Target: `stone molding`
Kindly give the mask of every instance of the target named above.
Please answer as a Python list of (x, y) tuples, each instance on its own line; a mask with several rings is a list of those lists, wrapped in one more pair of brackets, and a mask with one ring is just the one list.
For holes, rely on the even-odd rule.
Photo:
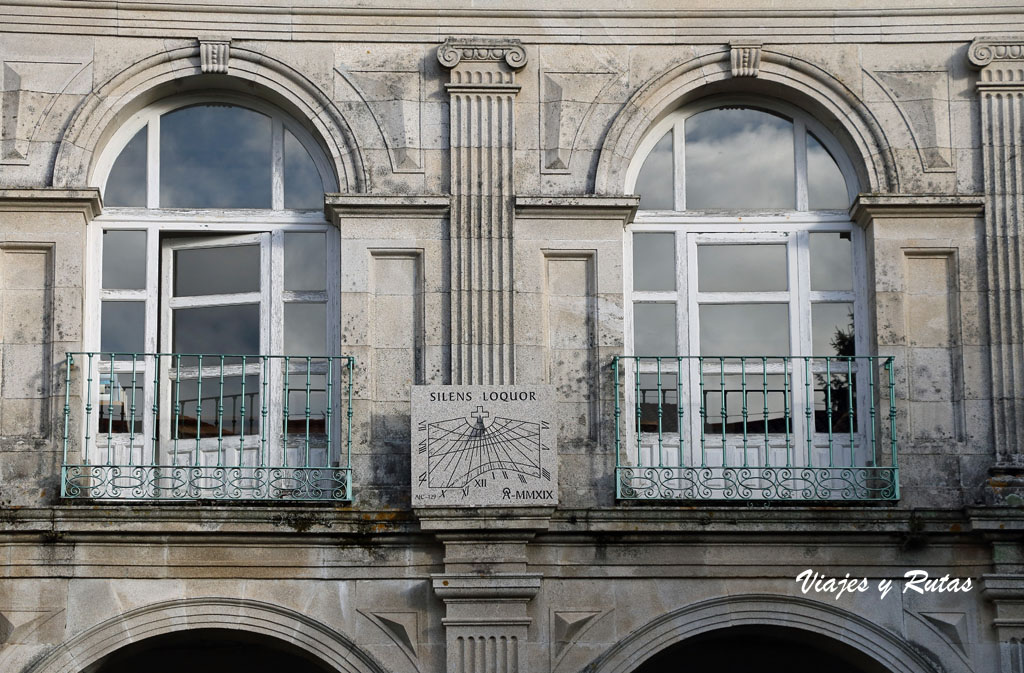
[(199, 39), (201, 68), (202, 72), (207, 73), (219, 73), (224, 74), (228, 73), (230, 53), (230, 39), (217, 40), (203, 39)]
[(525, 66), (527, 59), (525, 50), (518, 40), (496, 40), (448, 38), (438, 49), (437, 55), (439, 61), (444, 67), (453, 68), (463, 61), (470, 62), (496, 62), (504, 61), (512, 70), (517, 70)]
[[(811, 103), (832, 118), (821, 119), (838, 125), (851, 146), (849, 154), (856, 168), (862, 189), (875, 193), (900, 192), (899, 178), (893, 149), (871, 107), (833, 75), (814, 63), (798, 56), (771, 49), (762, 49), (757, 79), (781, 87), (773, 94), (804, 108)], [(601, 148), (594, 183), (594, 193), (601, 195), (621, 194), (624, 188), (626, 171), (646, 131), (667, 112), (701, 96), (707, 85), (733, 80), (737, 88), (745, 80), (733, 77), (731, 66), (731, 49), (725, 49), (694, 57), (655, 76), (637, 90), (623, 106), (609, 128)]]
[(973, 40), (968, 51), (968, 58), (971, 65), (981, 71), (977, 85), (979, 89), (994, 87), (1024, 89), (1024, 37), (1016, 36), (1012, 37), (980, 37)]
[(524, 195), (515, 197), (515, 213), (517, 219), (543, 219), (551, 217), (616, 219), (621, 220), (624, 226), (632, 222), (638, 208), (639, 196), (629, 195), (613, 196), (537, 196)]
[[(63, 134), (54, 164), (52, 183), (55, 187), (80, 188), (89, 184), (92, 168), (110, 132), (128, 116), (154, 100), (178, 92), (195, 76), (211, 76), (202, 70), (200, 43), (194, 45), (169, 49), (138, 60), (96, 86), (75, 110)], [(343, 191), (360, 193), (369, 191), (369, 177), (359, 146), (348, 122), (330, 96), (293, 67), (254, 48), (236, 45), (231, 50), (231, 81), (237, 82), (239, 88), (260, 87), (267, 99), (285, 102), (287, 111), (309, 122), (310, 129), (322, 142)], [(225, 80), (221, 76), (216, 85), (223, 89)]]
[(732, 77), (757, 77), (759, 70), (761, 59), (761, 54), (762, 42), (731, 42), (730, 44)]
[(694, 636), (723, 628), (750, 625), (769, 625), (808, 631), (842, 642), (882, 665), (893, 673), (934, 673), (940, 660), (950, 668), (941, 669), (949, 673), (970, 673), (968, 668), (954, 664), (958, 657), (948, 644), (938, 639), (928, 643), (936, 658), (926, 657), (925, 650), (861, 616), (830, 604), (801, 597), (763, 594), (748, 594), (709, 599), (671, 611), (637, 628), (588, 665), (585, 670), (592, 673), (627, 673), (658, 652)]
[(450, 200), (449, 196), (423, 195), (338, 194), (326, 194), (325, 199), (325, 215), (337, 225), (339, 217), (375, 217), (379, 216), (398, 217), (411, 217), (415, 216), (432, 217), (445, 217), (450, 210)]
[(976, 217), (982, 216), (985, 209), (985, 201), (983, 196), (966, 196), (894, 194), (879, 195), (869, 194), (860, 194), (854, 201), (849, 210), (852, 219), (865, 228), (875, 217), (902, 218)]
[(201, 597), (160, 602), (132, 610), (103, 621), (56, 646), (27, 669), (24, 673), (77, 673), (122, 647), (138, 641), (141, 633), (149, 637), (201, 628), (222, 628), (246, 631), (281, 640), (299, 648), (338, 673), (387, 673), (385, 669), (369, 655), (356, 646), (352, 639), (307, 616), (284, 607), (253, 600), (222, 597)]
[(0, 212), (55, 211), (81, 211), (89, 221), (102, 213), (102, 202), (99, 190), (95, 188), (75, 189), (43, 188), (12, 188), (8, 189), (0, 189)]

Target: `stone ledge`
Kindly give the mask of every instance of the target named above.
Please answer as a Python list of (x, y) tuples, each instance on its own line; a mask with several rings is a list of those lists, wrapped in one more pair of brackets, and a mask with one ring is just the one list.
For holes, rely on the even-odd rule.
[(639, 196), (630, 195), (614, 196), (597, 196), (593, 195), (567, 196), (520, 195), (515, 197), (515, 212), (517, 218), (532, 219), (541, 219), (554, 217), (573, 218), (592, 217), (620, 219), (626, 224), (632, 222), (639, 204)]
[(979, 217), (984, 213), (985, 195), (933, 195), (897, 194), (859, 194), (849, 211), (852, 219), (864, 226), (872, 219), (879, 217), (902, 218), (971, 217)]
[(49, 188), (0, 188), (0, 212), (31, 212), (36, 211), (51, 212), (55, 210), (74, 212), (82, 212), (89, 219), (98, 216), (102, 211), (102, 202), (99, 190), (95, 188), (75, 189)]
[(447, 215), (450, 205), (450, 197), (446, 195), (389, 195), (367, 194), (329, 194), (325, 194), (325, 215), (334, 222), (339, 217), (365, 217), (385, 215), (396, 217), (426, 216), (438, 217)]

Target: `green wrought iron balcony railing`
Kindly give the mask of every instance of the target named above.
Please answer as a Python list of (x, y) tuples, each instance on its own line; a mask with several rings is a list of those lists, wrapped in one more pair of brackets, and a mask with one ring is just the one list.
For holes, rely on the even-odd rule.
[(886, 501), (899, 499), (893, 361), (892, 357), (723, 357), (701, 356), (658, 357), (624, 356), (613, 358), (617, 494), (620, 499), (730, 501)]
[(351, 500), (351, 442), (354, 357), (329, 356), (74, 352), (66, 355), (66, 366), (61, 495), (66, 498), (145, 500), (289, 500), (342, 501)]

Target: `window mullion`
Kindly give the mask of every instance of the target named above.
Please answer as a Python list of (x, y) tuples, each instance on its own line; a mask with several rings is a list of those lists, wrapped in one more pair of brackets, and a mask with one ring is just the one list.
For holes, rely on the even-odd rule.
[(809, 261), (809, 234), (803, 230), (791, 236), (790, 249), (795, 256), (796, 264), (790, 264), (790, 290), (791, 294), (790, 307), (790, 324), (793, 331), (791, 338), (791, 346), (793, 355), (812, 355), (811, 315)]
[(274, 117), (271, 128), (272, 152), (271, 176), (272, 182), (272, 209), (279, 210), (284, 209), (284, 149), (283, 124), (281, 119)]
[(809, 211), (808, 184), (808, 176), (806, 132), (806, 127), (804, 121), (798, 117), (793, 122), (794, 142), (796, 201), (796, 211)]
[(160, 115), (154, 115), (149, 121), (147, 127), (147, 199), (146, 208), (151, 209), (160, 209), (160, 195), (159, 191), (160, 179), (160, 154), (159, 150), (160, 140)]
[(673, 126), (673, 151), (674, 173), (673, 185), (674, 193), (674, 208), (677, 212), (686, 210), (685, 195), (685, 119), (679, 118)]

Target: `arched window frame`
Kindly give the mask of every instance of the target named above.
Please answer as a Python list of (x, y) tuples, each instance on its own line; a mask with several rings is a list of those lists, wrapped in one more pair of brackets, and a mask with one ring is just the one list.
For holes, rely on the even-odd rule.
[[(337, 178), (320, 145), (302, 124), (269, 102), (239, 94), (220, 91), (181, 95), (161, 99), (134, 113), (111, 135), (93, 167), (91, 182), (105, 193), (112, 168), (127, 144), (147, 125), (147, 202), (145, 207), (105, 207), (88, 231), (86, 290), (83, 343), (85, 351), (99, 354), (97, 362), (104, 367), (101, 316), (104, 301), (144, 302), (143, 354), (172, 352), (168, 325), (170, 276), (164, 260), (181, 246), (216, 247), (258, 243), (260, 247), (260, 288), (257, 299), (260, 309), (260, 355), (282, 356), (285, 352), (285, 307), (294, 304), (325, 303), (324, 352), (303, 354), (317, 356), (313, 365), (341, 355), (340, 314), (340, 235), (322, 211), (284, 209), (284, 130), (290, 131), (312, 158), (325, 191), (337, 190)], [(236, 106), (268, 116), (271, 122), (271, 209), (236, 208), (163, 208), (159, 207), (160, 117), (177, 110), (204, 104)], [(104, 249), (103, 234), (116, 231), (145, 231), (145, 286), (137, 289), (108, 289), (103, 287)], [(323, 291), (285, 291), (284, 262), (286, 235), (317, 232), (325, 235), (325, 283)], [(93, 378), (87, 395), (99, 401), (102, 371), (126, 373), (138, 378), (140, 389), (136, 437), (162, 435), (159, 453), (148, 458), (166, 462), (165, 428), (159, 428), (154, 409), (153, 358), (146, 356), (121, 363), (109, 364)], [(269, 385), (266, 406), (280, 415), (283, 404), (280, 388), (284, 367), (269, 360), (273, 383)], [(115, 437), (114, 462), (124, 462), (127, 450), (124, 438)], [(85, 460), (109, 460), (107, 450), (92, 444)], [(99, 436), (99, 414), (93, 414), (85, 436)], [(281, 420), (272, 416), (270, 436), (280, 437)], [(341, 443), (336, 442), (327, 459), (337, 463)], [(275, 446), (270, 459), (281, 461), (283, 448)], [(336, 433), (340, 431), (341, 415), (336, 412), (332, 424)], [(332, 398), (339, 398), (340, 386), (335, 387)], [(162, 358), (159, 366), (166, 367), (169, 358)], [(172, 236), (174, 246), (166, 245)]]

